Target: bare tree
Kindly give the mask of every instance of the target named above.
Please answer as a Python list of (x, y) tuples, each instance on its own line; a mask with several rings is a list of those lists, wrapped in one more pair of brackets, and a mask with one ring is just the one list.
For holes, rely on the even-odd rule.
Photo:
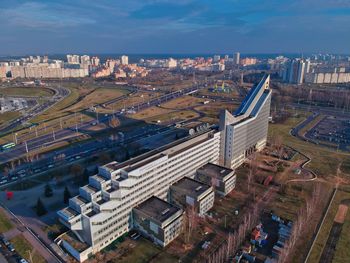
[(183, 223), (184, 237), (186, 243), (190, 243), (190, 239), (194, 230), (197, 228), (198, 224), (198, 217), (194, 206), (189, 205), (186, 209)]

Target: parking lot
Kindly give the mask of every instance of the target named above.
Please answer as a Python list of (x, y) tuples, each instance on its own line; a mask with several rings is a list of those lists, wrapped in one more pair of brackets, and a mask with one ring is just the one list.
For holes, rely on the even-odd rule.
[(330, 116), (325, 116), (320, 122), (307, 132), (305, 136), (313, 140), (316, 140), (329, 145), (329, 146), (333, 146), (345, 151), (350, 151), (350, 118)]

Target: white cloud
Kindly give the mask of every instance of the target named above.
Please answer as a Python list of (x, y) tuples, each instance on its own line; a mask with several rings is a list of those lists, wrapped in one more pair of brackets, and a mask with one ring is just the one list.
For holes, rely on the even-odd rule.
[(48, 29), (52, 28), (73, 27), (89, 24), (94, 24), (95, 22), (93, 19), (85, 17), (72, 13), (69, 9), (56, 6), (49, 6), (41, 3), (33, 2), (28, 2), (18, 6), (0, 10), (0, 16), (3, 20), (12, 25), (30, 28), (43, 28)]

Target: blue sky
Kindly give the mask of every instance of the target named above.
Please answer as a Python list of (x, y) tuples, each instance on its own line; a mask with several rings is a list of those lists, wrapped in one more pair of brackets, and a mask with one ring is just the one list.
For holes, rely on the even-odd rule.
[(244, 53), (280, 53), (284, 52), (295, 53), (319, 52), (350, 53), (350, 0), (56, 0), (34, 1), (16, 0), (7, 1), (0, 0), (0, 55), (38, 53), (138, 53), (231, 53), (238, 50)]

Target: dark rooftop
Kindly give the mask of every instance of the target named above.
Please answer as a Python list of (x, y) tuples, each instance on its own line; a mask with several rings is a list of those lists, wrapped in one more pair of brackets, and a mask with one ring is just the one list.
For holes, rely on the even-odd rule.
[(207, 163), (209, 164), (206, 164), (200, 168), (198, 170), (212, 176), (214, 176), (217, 178), (222, 178), (233, 172), (233, 170), (229, 168), (228, 168), (218, 165), (211, 163)]
[(101, 199), (95, 203), (99, 204), (97, 205), (102, 205), (102, 204), (107, 202), (109, 200), (106, 200), (102, 198), (103, 199)]
[(186, 177), (185, 177), (172, 185), (175, 187), (176, 187), (180, 188), (188, 193), (188, 195), (195, 197), (197, 197), (199, 196), (210, 188), (210, 186), (208, 185), (193, 179)]
[(133, 209), (135, 209), (145, 214), (153, 219), (162, 223), (175, 214), (179, 211), (182, 210), (176, 206), (169, 203), (157, 197), (153, 196), (152, 197), (148, 199), (136, 207)]
[(97, 214), (97, 212), (93, 210), (92, 210), (86, 214), (87, 217), (91, 217)]
[(79, 195), (75, 197), (77, 198), (77, 199), (83, 203), (87, 204), (87, 203), (91, 202), (90, 201), (86, 199)]

